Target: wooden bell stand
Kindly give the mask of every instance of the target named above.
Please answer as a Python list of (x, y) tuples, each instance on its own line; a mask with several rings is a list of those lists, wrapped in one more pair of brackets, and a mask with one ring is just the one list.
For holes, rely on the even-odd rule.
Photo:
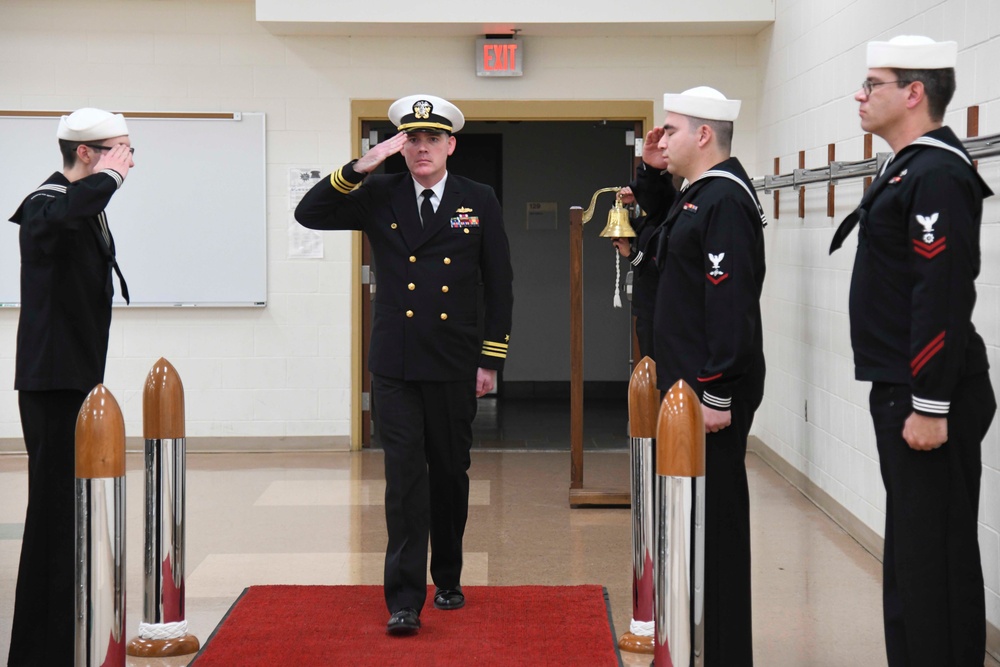
[(570, 212), (570, 342), (571, 368), (570, 393), (570, 422), (571, 478), (569, 493), (569, 503), (571, 507), (597, 506), (630, 507), (630, 489), (584, 488), (583, 430), (583, 268), (582, 264), (583, 244), (583, 207), (571, 207)]

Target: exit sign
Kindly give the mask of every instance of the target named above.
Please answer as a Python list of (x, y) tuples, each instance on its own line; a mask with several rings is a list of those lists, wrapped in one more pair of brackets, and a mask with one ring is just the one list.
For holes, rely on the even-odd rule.
[(480, 38), (476, 39), (476, 70), (477, 76), (522, 76), (524, 55), (522, 39), (518, 38), (509, 39)]

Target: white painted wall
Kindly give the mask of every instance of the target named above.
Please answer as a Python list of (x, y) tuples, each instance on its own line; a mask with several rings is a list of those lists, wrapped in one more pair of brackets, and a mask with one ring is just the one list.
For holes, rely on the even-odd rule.
[[(662, 99), (662, 93), (707, 83), (745, 101), (735, 148), (750, 165), (756, 162), (757, 49), (753, 37), (664, 38), (586, 37), (527, 37), (525, 75), (517, 79), (482, 79), (474, 76), (474, 35), (448, 38), (277, 36), (254, 21), (254, 0), (4, 0), (0, 5), (0, 109), (70, 109), (89, 105), (119, 110), (184, 111), (263, 111), (267, 114), (269, 303), (265, 310), (115, 310), (106, 383), (124, 406), (127, 435), (141, 437), (141, 384), (155, 359), (164, 355), (178, 368), (186, 388), (188, 437), (250, 436), (274, 439), (318, 436), (345, 447), (350, 435), (350, 234), (325, 234), (325, 260), (287, 260), (287, 167), (309, 165), (330, 169), (352, 158), (349, 127), (351, 98), (393, 98), (425, 88), (447, 97), (473, 99)], [(13, 381), (17, 311), (0, 311), (0, 438), (19, 438), (20, 430)], [(544, 179), (547, 169), (568, 169), (556, 157), (539, 167), (538, 178)], [(510, 355), (517, 355), (517, 329), (531, 324), (515, 321)], [(19, 202), (0, 202), (0, 210), (13, 212)], [(129, 263), (152, 259), (121, 257), (126, 276)], [(54, 170), (60, 167), (54, 139), (51, 149)], [(142, 169), (143, 147), (137, 146), (136, 169)], [(183, 173), (173, 186), (183, 197)], [(6, 157), (7, 168), (16, 168), (16, 158)], [(128, 183), (117, 196), (128, 196)]]
[[(847, 312), (847, 297), (856, 241), (851, 240), (831, 258), (826, 253), (835, 225), (854, 208), (861, 196), (860, 182), (838, 188), (835, 218), (826, 217), (826, 188), (807, 191), (805, 219), (797, 217), (797, 194), (782, 190), (780, 220), (772, 220), (767, 232), (768, 274), (764, 289), (765, 347), (768, 364), (766, 395), (754, 428), (761, 439), (879, 534), (883, 534), (885, 503), (867, 400), (870, 384), (854, 381)], [(798, 150), (806, 150), (808, 168), (826, 164), (827, 143), (836, 143), (837, 160), (862, 159), (862, 136), (853, 95), (866, 75), (865, 44), (872, 39), (887, 39), (898, 34), (920, 34), (959, 42), (958, 89), (946, 120), (961, 138), (966, 136), (966, 108), (980, 105), (980, 134), (1000, 133), (1000, 82), (995, 69), (1000, 59), (1000, 2), (983, 0), (777, 0), (775, 24), (756, 37), (761, 73), (757, 173), (772, 173), (773, 157), (781, 157), (783, 173), (797, 166)], [(1000, 446), (996, 422), (983, 447), (984, 464), (980, 516), (980, 537), (987, 592), (988, 618), (994, 626), (1000, 625)], [(1000, 262), (1000, 198), (987, 199), (982, 234), (983, 265), (974, 320), (989, 348), (994, 386), (1000, 386)], [(1000, 192), (1000, 159), (980, 163), (980, 171), (994, 190)], [(888, 151), (888, 146), (876, 138), (875, 151)], [(803, 411), (808, 400), (808, 423)]]

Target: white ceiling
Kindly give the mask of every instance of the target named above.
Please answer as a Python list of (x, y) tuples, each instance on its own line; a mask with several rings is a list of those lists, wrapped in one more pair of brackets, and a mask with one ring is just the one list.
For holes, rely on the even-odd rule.
[(774, 22), (774, 0), (629, 0), (617, 3), (607, 0), (504, 0), (500, 1), (460, 0), (367, 0), (360, 2), (321, 0), (255, 0), (256, 20), (275, 34), (299, 34), (430, 37), (481, 36), (487, 34), (509, 34), (516, 28), (521, 36), (533, 37), (550, 36), (565, 37), (733, 35), (754, 35)]
[(773, 21), (707, 22), (684, 22), (597, 24), (587, 23), (488, 24), (478, 23), (426, 23), (416, 26), (412, 23), (331, 22), (306, 22), (258, 21), (271, 32), (280, 35), (385, 36), (414, 36), (443, 37), (497, 35), (512, 34), (514, 28), (519, 28), (519, 37), (601, 37), (624, 36), (689, 36), (754, 35), (770, 25)]

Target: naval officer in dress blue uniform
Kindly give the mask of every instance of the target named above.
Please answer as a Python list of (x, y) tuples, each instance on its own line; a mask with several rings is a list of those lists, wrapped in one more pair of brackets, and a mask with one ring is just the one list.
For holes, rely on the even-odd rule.
[[(401, 98), (392, 104), (387, 115), (400, 132), (326, 177), (307, 194), (296, 209), (296, 219), (306, 227), (325, 230), (360, 230), (367, 233), (379, 274), (369, 359), (376, 421), (385, 454), (387, 545), (384, 580), (385, 597), (390, 616), (386, 631), (397, 636), (419, 631), (419, 615), (425, 602), (428, 534), (431, 547), (431, 575), (436, 587), (434, 607), (454, 611), (466, 603), (461, 587), (462, 543), (468, 512), (470, 451), (477, 398), (492, 390), (507, 355), (513, 302), (510, 254), (499, 202), (490, 187), (448, 172), (445, 164), (457, 145), (454, 135), (465, 123), (460, 109), (440, 97), (422, 94)], [(409, 173), (377, 175), (371, 173), (389, 156), (402, 153)], [(484, 325), (480, 332), (478, 321), (482, 309)], [(484, 295), (482, 304), (478, 296), (481, 283)]]

